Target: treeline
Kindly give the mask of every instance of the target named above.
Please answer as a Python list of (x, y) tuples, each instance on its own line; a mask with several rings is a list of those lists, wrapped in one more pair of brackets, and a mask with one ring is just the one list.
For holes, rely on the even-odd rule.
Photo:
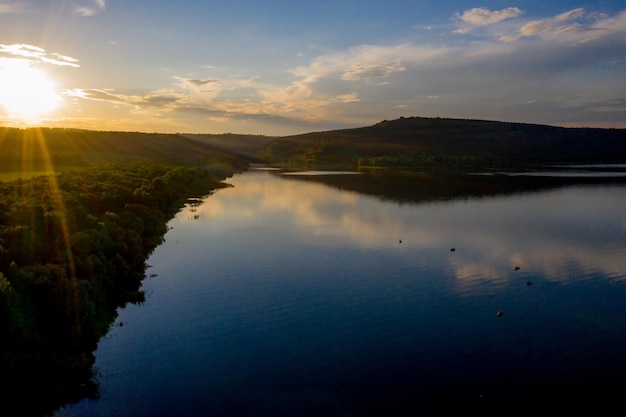
[(567, 163), (622, 163), (626, 158), (626, 129), (568, 128), (529, 124), (474, 120), (412, 117), (381, 122), (369, 127), (322, 132), (277, 138), (261, 147), (256, 154), (257, 158), (271, 163), (296, 167), (306, 166), (365, 167), (465, 167), (510, 166), (526, 167), (544, 164)]
[(97, 395), (97, 388), (92, 381), (93, 352), (100, 337), (105, 334), (116, 316), (116, 308), (130, 301), (139, 302), (144, 299), (140, 288), (149, 254), (162, 242), (167, 223), (191, 196), (202, 197), (225, 185), (217, 177), (201, 168), (142, 161), (100, 165), (87, 169), (0, 183), (0, 367), (5, 386), (0, 393), (5, 409), (20, 409), (19, 415), (43, 415), (70, 401), (89, 395)]
[(96, 131), (56, 128), (32, 128), (24, 129), (0, 127), (0, 174), (7, 172), (42, 172), (54, 170), (56, 172), (84, 168), (119, 161), (134, 161), (141, 160), (199, 166), (221, 175), (233, 169), (244, 168), (245, 164), (240, 157), (211, 145), (176, 134), (167, 134), (132, 132)]

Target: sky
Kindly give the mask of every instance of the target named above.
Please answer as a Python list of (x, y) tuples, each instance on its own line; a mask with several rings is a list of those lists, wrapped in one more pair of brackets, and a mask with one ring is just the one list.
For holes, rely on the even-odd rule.
[(0, 126), (47, 126), (97, 130), (175, 133), (236, 133), (278, 136), (373, 125), (381, 121), (414, 116), (491, 120), (575, 127), (626, 128), (626, 4), (625, 0), (567, 1), (563, 0), (459, 1), (423, 0), (321, 0), (302, 2), (290, 0), (245, 1), (179, 0), (0, 0)]

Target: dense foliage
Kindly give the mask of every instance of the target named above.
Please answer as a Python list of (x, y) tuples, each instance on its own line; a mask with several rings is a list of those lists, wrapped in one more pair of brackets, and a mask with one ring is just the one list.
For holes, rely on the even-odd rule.
[[(0, 368), (9, 387), (1, 393), (5, 406), (26, 393), (40, 399), (29, 405), (39, 412), (50, 410), (75, 396), (96, 394), (76, 391), (94, 389), (90, 382), (93, 360), (92, 352), (99, 338), (105, 334), (114, 319), (116, 308), (130, 301), (141, 301), (140, 283), (144, 277), (147, 257), (162, 240), (166, 230), (166, 223), (181, 207), (189, 196), (201, 197), (224, 185), (217, 178), (198, 168), (146, 162), (126, 162), (0, 184)], [(26, 415), (29, 404), (21, 403), (22, 415)]]
[(565, 128), (539, 125), (472, 120), (413, 117), (381, 122), (368, 127), (321, 132), (278, 138), (261, 147), (257, 153), (258, 159), (277, 164), (294, 166), (377, 167), (481, 167), (497, 165), (504, 166), (530, 166), (540, 164), (569, 163), (622, 163), (626, 158), (626, 129)]
[(82, 168), (114, 162), (133, 161), (142, 160), (198, 166), (220, 175), (245, 166), (242, 159), (208, 144), (179, 135), (154, 133), (91, 131), (75, 129), (47, 128), (37, 128), (21, 129), (0, 127), (0, 174), (17, 172), (21, 174), (36, 172), (56, 172)]

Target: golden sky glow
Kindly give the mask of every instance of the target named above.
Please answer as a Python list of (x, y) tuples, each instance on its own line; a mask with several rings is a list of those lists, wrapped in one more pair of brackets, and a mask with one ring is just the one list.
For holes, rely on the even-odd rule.
[(223, 2), (155, 0), (151, 2), (114, 2), (103, 0), (61, 0), (50, 3), (37, 0), (0, 1), (0, 126), (31, 124), (104, 130), (125, 130), (153, 132), (291, 134), (368, 125), (403, 116), (450, 117), (573, 126), (626, 127), (626, 7), (621, 0), (597, 2), (586, 0), (573, 5), (567, 0), (544, 2), (520, 0), (512, 4), (491, 3), (393, 0), (362, 2), (357, 0), (304, 2), (277, 0), (266, 2)]

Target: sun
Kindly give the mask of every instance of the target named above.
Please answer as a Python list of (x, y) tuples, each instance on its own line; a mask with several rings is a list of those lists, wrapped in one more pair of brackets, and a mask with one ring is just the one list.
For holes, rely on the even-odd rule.
[(16, 118), (27, 122), (36, 120), (45, 114), (50, 112), (59, 105), (61, 98), (57, 92), (55, 83), (43, 72), (35, 68), (27, 66), (18, 65), (16, 66), (10, 66), (0, 67), (0, 108), (6, 117), (11, 118)]

